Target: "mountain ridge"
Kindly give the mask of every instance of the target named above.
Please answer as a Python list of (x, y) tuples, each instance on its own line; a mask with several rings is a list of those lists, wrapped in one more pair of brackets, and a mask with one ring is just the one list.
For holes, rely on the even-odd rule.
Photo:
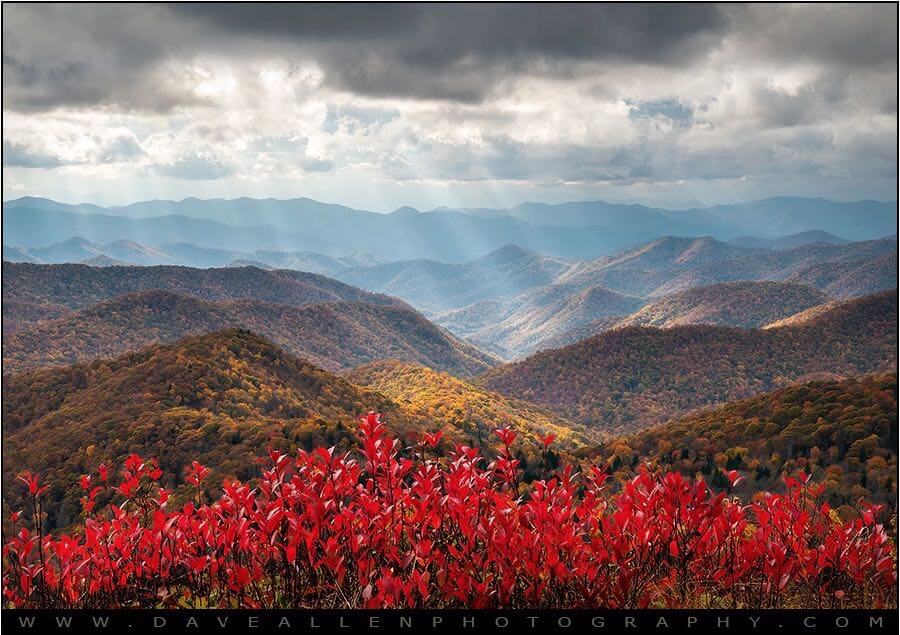
[(492, 367), (492, 358), (434, 325), (408, 307), (345, 301), (315, 303), (297, 307), (252, 300), (214, 302), (172, 292), (155, 289), (121, 295), (47, 322), (19, 329), (9, 335), (4, 343), (4, 370), (15, 373), (44, 366), (71, 364), (92, 359), (114, 357), (127, 351), (229, 328), (242, 328), (255, 332), (288, 351), (325, 370), (337, 371), (387, 356), (423, 363), (461, 375), (472, 375)]
[(753, 330), (714, 326), (680, 326), (669, 329), (630, 327), (608, 331), (562, 348), (538, 352), (523, 360), (499, 366), (476, 379), (478, 385), (552, 409), (559, 414), (610, 431), (624, 431), (649, 426), (697, 408), (746, 397), (820, 373), (845, 374), (896, 371), (897, 299), (895, 290), (847, 301), (805, 323), (776, 329)]

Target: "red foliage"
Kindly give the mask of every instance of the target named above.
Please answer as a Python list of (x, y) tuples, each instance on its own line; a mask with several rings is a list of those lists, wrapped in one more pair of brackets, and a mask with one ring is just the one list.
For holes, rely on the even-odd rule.
[(218, 502), (203, 504), (201, 483), (209, 470), (195, 462), (186, 475), (198, 498), (168, 512), (169, 493), (156, 485), (161, 473), (155, 462), (132, 456), (126, 460), (115, 503), (98, 511), (94, 503), (107, 478), (83, 477), (85, 523), (78, 535), (43, 536), (40, 525), (42, 489), (33, 474), (22, 479), (30, 493), (32, 530), (23, 525), (19, 512), (12, 515), (13, 535), (3, 542), (3, 596), (14, 607), (119, 607), (123, 606), (320, 607), (837, 607), (894, 605), (896, 576), (893, 546), (872, 507), (864, 507), (859, 518), (845, 523), (816, 501), (821, 489), (804, 478), (786, 479), (787, 494), (767, 494), (749, 505), (710, 491), (702, 480), (691, 481), (679, 474), (642, 471), (614, 494), (606, 490), (607, 475), (596, 467), (581, 475), (568, 466), (551, 480), (534, 482), (524, 495), (510, 447), (516, 436), (509, 428), (498, 431), (503, 453), (489, 464), (471, 448), (459, 446), (447, 457), (431, 457), (441, 436), (426, 436), (414, 460), (400, 455), (398, 441), (388, 437), (378, 414), (364, 417), (360, 433), (363, 461), (322, 448), (290, 457), (273, 451), (256, 487), (228, 481)]

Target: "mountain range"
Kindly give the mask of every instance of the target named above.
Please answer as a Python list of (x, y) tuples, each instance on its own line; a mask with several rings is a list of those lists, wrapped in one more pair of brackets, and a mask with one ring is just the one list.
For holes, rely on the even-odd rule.
[[(3, 479), (10, 484), (20, 469), (38, 470), (48, 485), (47, 528), (68, 527), (81, 520), (79, 476), (135, 453), (156, 457), (177, 501), (191, 494), (176, 485), (193, 459), (211, 467), (213, 488), (226, 477), (249, 478), (256, 472), (254, 458), (272, 449), (288, 452), (319, 446), (347, 452), (356, 442), (356, 419), (368, 411), (382, 412), (403, 453), (447, 453), (458, 443), (492, 456), (498, 448), (497, 428), (508, 426), (517, 433), (515, 452), (527, 485), (561, 462), (598, 464), (625, 478), (642, 464), (704, 475), (715, 489), (729, 488), (724, 473), (735, 468), (746, 478), (738, 494), (777, 490), (782, 474), (803, 469), (825, 483), (824, 497), (847, 518), (860, 497), (891, 504), (896, 500), (897, 241), (896, 204), (784, 198), (702, 209), (672, 210), (595, 202), (521, 205), (506, 209), (401, 209), (383, 215), (305, 199), (149, 201), (121, 207), (65, 204), (26, 197), (3, 205)], [(424, 432), (445, 434), (435, 449), (422, 442)]]
[[(364, 274), (385, 267), (407, 272), (402, 263), (350, 270), (337, 276), (364, 288), (395, 294), (411, 302), (438, 324), (507, 360), (592, 335), (620, 323), (654, 324), (649, 314), (667, 312), (666, 322), (758, 327), (832, 298), (847, 299), (897, 287), (896, 239), (856, 242), (836, 245), (816, 244), (781, 250), (736, 246), (709, 238), (664, 237), (633, 249), (600, 259), (564, 264), (554, 260), (552, 270), (533, 254), (520, 249), (518, 259), (503, 266), (518, 273), (519, 286), (504, 294), (492, 295), (462, 306), (430, 313), (436, 306), (447, 305), (453, 297), (441, 291), (447, 285), (434, 279), (440, 267), (431, 267), (432, 279), (398, 276), (384, 285), (381, 278)], [(465, 287), (480, 295), (484, 288), (473, 282)], [(532, 288), (516, 293), (525, 280), (534, 282)], [(548, 284), (537, 284), (553, 271), (558, 272)], [(651, 305), (641, 316), (629, 317), (645, 305)], [(499, 276), (481, 272), (481, 279), (497, 280)], [(504, 253), (510, 257), (516, 250), (506, 247)], [(447, 284), (456, 278), (447, 270)], [(420, 269), (420, 263), (410, 263), (410, 268)], [(529, 266), (530, 276), (522, 271)]]
[(362, 250), (390, 260), (429, 258), (455, 264), (475, 259), (510, 243), (556, 258), (595, 258), (665, 235), (695, 236), (706, 235), (725, 240), (751, 235), (769, 239), (817, 229), (852, 240), (874, 239), (896, 234), (897, 203), (869, 201), (846, 202), (784, 197), (736, 205), (721, 205), (702, 209), (674, 210), (591, 201), (558, 204), (528, 203), (506, 209), (481, 210), (437, 208), (425, 213), (406, 207), (388, 215), (300, 198), (291, 200), (259, 199), (146, 201), (124, 206), (69, 205), (41, 198), (27, 197), (3, 202), (4, 241), (13, 247), (35, 248), (77, 237), (104, 244), (125, 239), (153, 246), (183, 242), (217, 249), (247, 251), (311, 251), (335, 257)]
[[(4, 326), (15, 331), (23, 321), (63, 315), (64, 307), (79, 308), (129, 292), (159, 289), (212, 301), (255, 300), (291, 306), (332, 301), (404, 304), (400, 297), (440, 326), (495, 356), (511, 360), (542, 349), (563, 345), (622, 324), (708, 324), (759, 327), (828, 300), (856, 297), (897, 287), (896, 239), (833, 243), (820, 242), (784, 249), (739, 246), (709, 238), (684, 238), (668, 236), (597, 260), (571, 261), (544, 255), (510, 244), (482, 257), (462, 264), (417, 260), (347, 266), (367, 256), (360, 254), (339, 259), (310, 253), (256, 252), (252, 255), (289, 268), (281, 270), (254, 260), (239, 267), (199, 270), (173, 266), (111, 267), (98, 255), (89, 260), (93, 267), (66, 265), (45, 268), (25, 263), (3, 265), (9, 282), (3, 293), (10, 306), (4, 313)], [(77, 249), (79, 257), (97, 245), (72, 239), (66, 247)], [(177, 252), (145, 249), (122, 241), (116, 246), (142, 254)], [(326, 270), (333, 278), (297, 271), (293, 267)], [(180, 243), (181, 254), (200, 249)], [(59, 247), (41, 253), (59, 253)]]

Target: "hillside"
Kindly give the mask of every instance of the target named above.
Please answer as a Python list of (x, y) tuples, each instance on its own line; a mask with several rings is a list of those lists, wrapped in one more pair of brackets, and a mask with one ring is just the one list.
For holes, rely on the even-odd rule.
[[(364, 291), (320, 275), (295, 271), (272, 271), (249, 267), (213, 269), (197, 269), (175, 266), (131, 267), (93, 267), (86, 265), (46, 265), (3, 263), (3, 299), (36, 305), (59, 305), (72, 309), (78, 309), (127, 293), (158, 289), (189, 295), (210, 301), (253, 300), (296, 306), (325, 302), (349, 301), (398, 306), (406, 306), (401, 300)], [(4, 308), (4, 318), (16, 323), (23, 318)]]
[(794, 314), (827, 301), (827, 296), (811, 287), (791, 283), (746, 281), (723, 283), (689, 289), (652, 302), (620, 322), (616, 326), (654, 326), (662, 328), (690, 324), (707, 324), (748, 328), (759, 328), (771, 322)]
[(362, 366), (348, 371), (345, 375), (352, 383), (374, 390), (392, 399), (403, 407), (420, 413), (422, 418), (436, 422), (436, 426), (452, 437), (467, 440), (469, 444), (479, 448), (491, 443), (495, 430), (501, 427), (509, 426), (516, 430), (522, 439), (538, 447), (540, 443), (539, 437), (554, 434), (562, 446), (580, 446), (591, 438), (591, 433), (578, 424), (530, 404), (482, 389), (443, 372), (439, 372), (421, 365), (405, 363), (394, 360), (385, 360)]
[(623, 320), (622, 316), (612, 316), (591, 321), (559, 334), (543, 340), (537, 348), (537, 350), (546, 350), (560, 348), (570, 345), (598, 334), (616, 328)]
[(224, 475), (248, 479), (257, 471), (253, 460), (271, 446), (286, 450), (298, 446), (352, 444), (356, 417), (370, 410), (383, 411), (389, 424), (403, 430), (410, 422), (392, 401), (372, 391), (356, 387), (343, 379), (289, 355), (262, 338), (246, 331), (230, 330), (159, 346), (113, 359), (4, 377), (3, 403), (3, 482), (12, 484), (15, 474), (24, 468), (38, 470), (52, 487), (51, 524), (67, 525), (79, 515), (78, 475), (95, 470), (101, 462), (118, 465), (129, 452), (158, 457), (168, 483), (195, 459), (215, 469), (211, 483), (220, 483)]
[(897, 374), (881, 374), (843, 380), (817, 381), (785, 388), (688, 416), (634, 435), (607, 442), (598, 453), (614, 471), (625, 470), (638, 463), (651, 462), (667, 470), (677, 470), (689, 476), (699, 474), (721, 481), (719, 470), (739, 470), (747, 477), (736, 493), (748, 497), (755, 492), (781, 490), (780, 476), (806, 471), (818, 482), (826, 483), (825, 497), (832, 506), (849, 505), (848, 513), (855, 514), (858, 498), (896, 505), (897, 487)]
[(534, 402), (566, 416), (605, 430), (634, 430), (644, 428), (697, 408), (747, 397), (820, 373), (851, 375), (896, 369), (897, 303), (895, 290), (849, 301), (804, 324), (763, 331), (711, 326), (682, 326), (669, 329), (631, 327), (609, 331), (561, 349), (540, 352), (522, 361), (498, 367), (479, 378), (479, 384), (506, 395)]
[[(272, 448), (284, 450), (336, 445), (338, 452), (356, 447), (357, 417), (372, 410), (383, 413), (388, 427), (408, 444), (415, 443), (424, 431), (444, 430), (447, 448), (456, 443), (478, 442), (486, 453), (496, 452), (498, 441), (490, 425), (512, 424), (521, 435), (517, 448), (529, 474), (542, 466), (540, 436), (555, 432), (560, 438), (555, 451), (571, 451), (597, 439), (594, 434), (540, 408), (475, 388), (448, 375), (419, 366), (393, 361), (362, 367), (348, 373), (352, 379), (373, 384), (371, 388), (359, 386), (281, 350), (269, 341), (244, 329), (228, 329), (218, 332), (153, 346), (114, 358), (5, 376), (3, 384), (3, 473), (9, 498), (15, 474), (24, 469), (37, 470), (50, 486), (49, 526), (66, 526), (80, 518), (78, 475), (94, 471), (101, 462), (118, 465), (130, 452), (159, 458), (165, 487), (181, 481), (180, 474), (195, 459), (214, 470), (208, 482), (215, 488), (226, 475), (246, 479), (256, 477), (257, 466), (253, 460)], [(376, 386), (396, 395), (387, 397)]]
[(772, 249), (791, 249), (810, 244), (848, 244), (848, 240), (825, 231), (817, 230), (811, 230), (793, 234), (770, 240), (767, 246)]
[(427, 313), (438, 312), (461, 307), (483, 300), (514, 295), (526, 290), (549, 284), (562, 272), (569, 267), (568, 263), (532, 252), (513, 245), (508, 245), (481, 258), (462, 264), (450, 264), (428, 260), (403, 261), (347, 270), (338, 274), (339, 279), (355, 286), (400, 297)]
[(41, 320), (58, 318), (70, 312), (68, 308), (58, 304), (46, 302), (38, 303), (23, 301), (4, 297), (2, 307), (2, 326), (5, 337), (21, 329), (26, 328)]
[(803, 324), (829, 312), (841, 304), (841, 301), (833, 300), (812, 307), (781, 319), (771, 322), (761, 328), (766, 329), (777, 328), (785, 326), (794, 326)]
[(104, 244), (96, 243), (77, 236), (63, 241), (44, 246), (31, 248), (27, 251), (37, 262), (47, 264), (74, 263), (81, 262), (95, 258), (106, 257), (119, 261), (123, 264), (146, 265), (169, 264), (176, 264), (175, 259), (157, 249), (128, 240), (119, 240)]
[(357, 302), (329, 302), (295, 307), (249, 300), (215, 303), (166, 291), (153, 290), (120, 296), (54, 320), (19, 328), (4, 341), (4, 371), (17, 372), (41, 366), (66, 364), (115, 355), (156, 343), (173, 341), (183, 337), (236, 327), (253, 330), (289, 351), (323, 368), (337, 370), (388, 357), (422, 363), (466, 377), (493, 366), (493, 359), (434, 325), (408, 307)]

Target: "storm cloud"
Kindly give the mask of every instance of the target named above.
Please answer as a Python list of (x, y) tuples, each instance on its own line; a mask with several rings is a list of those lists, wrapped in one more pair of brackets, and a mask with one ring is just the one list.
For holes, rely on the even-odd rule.
[(249, 188), (276, 194), (346, 193), (348, 184), (380, 184), (385, 206), (444, 196), (443, 203), (498, 203), (475, 200), (485, 191), (470, 184), (484, 182), (514, 198), (651, 197), (662, 203), (681, 187), (681, 199), (717, 198), (726, 180), (737, 197), (785, 193), (883, 197), (893, 189), (896, 171), (897, 13), (894, 5), (533, 4), (194, 4), (3, 5), (4, 154), (16, 191), (34, 189), (37, 172), (53, 170), (77, 176), (78, 165), (99, 182), (115, 178), (170, 188), (173, 195), (192, 192), (190, 183), (209, 182), (222, 195), (237, 195)]

